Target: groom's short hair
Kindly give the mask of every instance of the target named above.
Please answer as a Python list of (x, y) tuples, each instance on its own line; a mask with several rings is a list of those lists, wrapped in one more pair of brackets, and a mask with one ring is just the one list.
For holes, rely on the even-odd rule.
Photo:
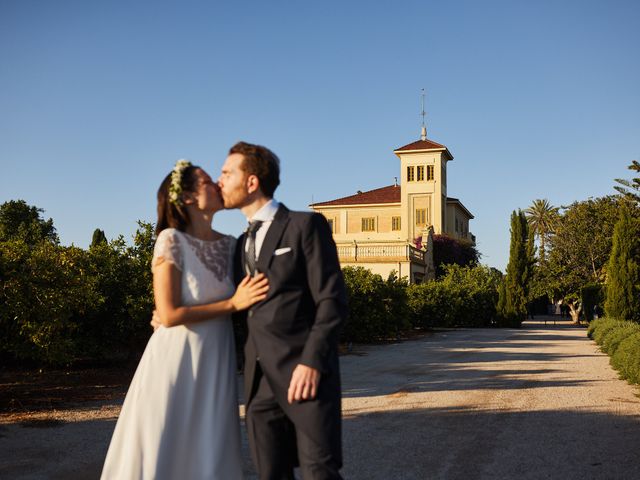
[(267, 198), (272, 198), (276, 189), (279, 184), (280, 162), (278, 157), (270, 150), (264, 146), (252, 144), (241, 141), (230, 148), (229, 154), (242, 154), (244, 159), (241, 168), (249, 175), (254, 175), (258, 178), (261, 191)]

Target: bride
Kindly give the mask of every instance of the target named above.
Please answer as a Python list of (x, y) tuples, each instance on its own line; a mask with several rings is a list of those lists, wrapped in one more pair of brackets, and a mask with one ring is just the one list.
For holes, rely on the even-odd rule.
[(127, 393), (108, 451), (102, 473), (101, 479), (217, 479), (232, 480), (242, 478), (234, 342), (230, 313), (244, 309), (266, 298), (269, 283), (263, 275), (244, 279), (235, 292), (232, 277), (232, 259), (236, 239), (211, 229), (213, 214), (223, 208), (219, 189), (205, 171), (181, 159), (163, 182), (158, 192), (158, 209), (157, 238), (152, 263), (155, 304), (161, 325), (150, 338)]

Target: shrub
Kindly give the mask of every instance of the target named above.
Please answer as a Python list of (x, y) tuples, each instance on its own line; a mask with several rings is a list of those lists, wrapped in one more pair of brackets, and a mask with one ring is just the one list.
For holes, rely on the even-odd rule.
[(611, 358), (611, 364), (620, 374), (621, 378), (625, 379), (631, 383), (640, 384), (640, 331), (637, 331), (620, 342), (619, 346), (614, 354)]
[(342, 341), (368, 342), (396, 336), (410, 326), (409, 312), (407, 307), (406, 292), (406, 281), (397, 279), (393, 273), (386, 282), (381, 276), (361, 267), (345, 267), (343, 271), (349, 305), (349, 314), (342, 332)]
[(60, 247), (45, 241), (34, 247), (28, 246), (21, 240), (0, 243), (0, 255), (3, 265), (3, 284), (0, 317), (0, 322), (3, 339), (0, 349), (3, 356), (20, 360), (34, 361), (52, 364), (62, 364), (72, 361), (80, 345), (78, 334), (80, 327), (78, 319), (89, 312), (92, 307), (100, 302), (94, 278), (88, 275), (89, 263), (84, 250), (74, 247)]
[(398, 336), (401, 332), (409, 330), (413, 326), (411, 319), (412, 312), (408, 304), (408, 281), (405, 279), (399, 279), (393, 271), (383, 285), (383, 299), (385, 306), (385, 313), (388, 319), (392, 319), (391, 324), (392, 334)]
[(595, 323), (595, 324), (591, 332), (591, 338), (599, 345), (603, 344), (603, 340), (610, 331), (614, 329), (618, 326), (619, 321), (614, 319), (608, 318), (604, 318), (595, 320), (591, 323)]
[(596, 329), (607, 319), (603, 317), (599, 317), (601, 318), (595, 319), (591, 322), (590, 323), (587, 329), (587, 334), (589, 338), (593, 339), (593, 335)]
[(72, 247), (63, 247), (48, 241), (42, 241), (34, 245), (27, 244), (23, 239), (0, 241), (0, 274), (3, 283), (0, 292), (0, 358), (7, 361), (25, 361), (38, 364), (63, 365), (79, 360), (117, 360), (137, 355), (145, 345), (151, 331), (148, 323), (153, 305), (150, 264), (153, 242), (151, 225), (141, 223), (131, 247), (127, 247), (121, 238), (107, 244), (102, 242), (89, 250)]
[(414, 327), (423, 328), (428, 328), (438, 326), (451, 326), (455, 324), (455, 314), (456, 308), (450, 294), (442, 283), (435, 281), (430, 281), (420, 284), (413, 284), (408, 286), (408, 303), (411, 313), (412, 323)]
[(501, 274), (496, 270), (483, 266), (470, 266), (446, 265), (444, 269), (444, 275), (440, 281), (432, 281), (417, 285), (410, 285), (408, 291), (408, 299), (414, 326), (419, 327), (451, 327), (455, 326), (480, 327), (492, 325), (496, 316), (497, 286), (500, 281)]
[(610, 356), (613, 356), (622, 341), (634, 334), (640, 332), (640, 327), (637, 323), (624, 321), (625, 322), (618, 322), (616, 326), (612, 329), (611, 329), (603, 336), (601, 346), (602, 351), (606, 353)]
[(621, 378), (625, 379), (632, 383), (640, 384), (640, 325), (634, 322), (617, 320), (608, 318), (594, 319), (588, 329), (588, 335), (601, 347), (602, 351), (609, 354), (611, 364), (619, 373)]

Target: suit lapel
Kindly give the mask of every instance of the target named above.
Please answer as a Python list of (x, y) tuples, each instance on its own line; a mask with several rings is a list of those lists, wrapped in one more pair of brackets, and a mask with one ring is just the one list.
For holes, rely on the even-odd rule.
[(267, 271), (275, 249), (283, 234), (286, 226), (289, 220), (289, 211), (285, 206), (281, 204), (277, 211), (273, 221), (270, 225), (262, 245), (257, 263), (258, 271), (265, 272)]

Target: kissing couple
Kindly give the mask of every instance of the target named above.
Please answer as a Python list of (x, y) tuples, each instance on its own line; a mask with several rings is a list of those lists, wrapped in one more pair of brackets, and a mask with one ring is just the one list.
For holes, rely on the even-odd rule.
[[(263, 146), (240, 142), (230, 149), (217, 184), (203, 169), (181, 159), (159, 187), (157, 234), (152, 263), (156, 328), (147, 345), (126, 396), (103, 467), (101, 479), (235, 480), (243, 477), (232, 315), (247, 324), (244, 370), (244, 393), (247, 431), (252, 459), (260, 480), (294, 479), (294, 467), (298, 467), (303, 479), (341, 479), (341, 405), (338, 336), (347, 311), (345, 287), (332, 234), (325, 218), (317, 213), (291, 211), (273, 198), (279, 182), (280, 166), (278, 156)], [(245, 233), (237, 239), (212, 229), (213, 215), (221, 209), (240, 209), (250, 223)]]

